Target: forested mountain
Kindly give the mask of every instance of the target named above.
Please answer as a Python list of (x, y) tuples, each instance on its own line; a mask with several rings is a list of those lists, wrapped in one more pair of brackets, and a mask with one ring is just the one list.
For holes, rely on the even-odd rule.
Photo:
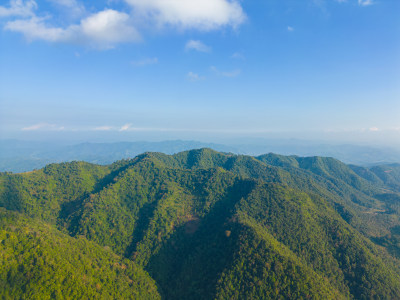
[(267, 299), (271, 298), (356, 299), (400, 299), (400, 165), (389, 165), (367, 168), (345, 164), (332, 158), (285, 156), (270, 154), (255, 157), (216, 152), (210, 149), (199, 149), (168, 155), (160, 153), (144, 153), (132, 159), (118, 161), (106, 167), (83, 162), (52, 164), (33, 172), (18, 174), (0, 173), (0, 222), (1, 288), (4, 297), (27, 298), (40, 294), (42, 298), (70, 297), (99, 298), (125, 298), (202, 299)]

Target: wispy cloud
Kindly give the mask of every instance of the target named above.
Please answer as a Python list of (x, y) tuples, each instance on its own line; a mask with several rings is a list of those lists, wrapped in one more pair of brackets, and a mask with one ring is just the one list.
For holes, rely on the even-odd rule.
[(139, 67), (149, 65), (153, 65), (158, 63), (158, 58), (156, 57), (152, 58), (146, 58), (141, 60), (131, 61), (131, 64), (136, 67)]
[(118, 130), (121, 131), (126, 131), (130, 129), (132, 125), (131, 123), (128, 123), (124, 125)]
[(204, 77), (203, 77), (196, 73), (192, 72), (188, 72), (187, 76), (186, 76), (189, 81), (198, 81), (203, 80), (206, 78)]
[(192, 50), (196, 50), (196, 51), (208, 53), (211, 52), (211, 47), (208, 46), (201, 42), (202, 41), (196, 40), (190, 40), (186, 43), (185, 48), (186, 51)]
[(369, 127), (369, 131), (375, 132), (379, 131), (379, 128), (375, 127), (371, 127), (370, 129)]
[(358, 0), (358, 4), (361, 6), (366, 6), (373, 5), (374, 3), (374, 1), (372, 0)]
[(56, 131), (60, 131), (66, 129), (62, 126), (59, 126), (55, 124), (43, 123), (39, 123), (20, 129), (23, 131), (30, 131), (43, 130), (47, 130), (47, 131), (51, 130)]
[(61, 8), (65, 10), (65, 9), (68, 10), (68, 13), (73, 16), (79, 16), (83, 15), (86, 11), (85, 6), (77, 1), (75, 0), (46, 0)]
[(240, 69), (236, 69), (231, 71), (221, 71), (214, 66), (211, 66), (210, 69), (216, 74), (223, 77), (236, 77), (240, 75), (241, 71)]
[(92, 130), (97, 131), (109, 131), (113, 129), (113, 127), (109, 126), (98, 126), (100, 127), (96, 127)]
[(287, 26), (287, 31), (292, 32), (294, 31), (294, 28), (290, 26)]

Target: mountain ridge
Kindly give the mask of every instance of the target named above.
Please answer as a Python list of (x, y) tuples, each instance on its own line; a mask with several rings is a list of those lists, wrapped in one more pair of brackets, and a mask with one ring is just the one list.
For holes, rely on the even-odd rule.
[(134, 142), (89, 142), (72, 144), (11, 140), (0, 140), (0, 171), (23, 172), (41, 168), (50, 163), (58, 163), (67, 161), (80, 160), (106, 165), (118, 160), (136, 156), (146, 151), (155, 152), (162, 152), (170, 155), (183, 151), (200, 148), (207, 147), (224, 152), (231, 152), (237, 154), (258, 156), (267, 153), (279, 153), (283, 155), (314, 156), (325, 156), (334, 157), (344, 162), (357, 165), (372, 166), (400, 162), (400, 150), (384, 148), (376, 148), (367, 146), (326, 144), (316, 141), (288, 140), (270, 140), (256, 139), (248, 141), (229, 141), (216, 143), (180, 140), (174, 140), (155, 142), (138, 141)]

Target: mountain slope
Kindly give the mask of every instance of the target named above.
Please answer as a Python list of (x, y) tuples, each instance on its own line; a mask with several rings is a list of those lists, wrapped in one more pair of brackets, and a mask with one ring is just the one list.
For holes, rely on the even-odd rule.
[(0, 213), (0, 273), (0, 297), (8, 299), (62, 299), (67, 298), (108, 299), (112, 298), (129, 299), (159, 299), (156, 285), (147, 273), (130, 261), (117, 256), (110, 251), (102, 248), (82, 238), (75, 239), (61, 233), (45, 223), (24, 217), (16, 213), (10, 213), (1, 208)]

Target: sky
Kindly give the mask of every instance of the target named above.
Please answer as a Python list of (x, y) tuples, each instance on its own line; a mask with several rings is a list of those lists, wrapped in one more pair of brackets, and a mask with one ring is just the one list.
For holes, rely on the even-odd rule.
[(400, 1), (396, 0), (116, 0), (98, 1), (60, 0), (0, 0), (0, 138), (39, 139), (70, 139), (95, 141), (184, 139), (213, 140), (238, 137), (318, 139), (371, 144), (400, 145)]

